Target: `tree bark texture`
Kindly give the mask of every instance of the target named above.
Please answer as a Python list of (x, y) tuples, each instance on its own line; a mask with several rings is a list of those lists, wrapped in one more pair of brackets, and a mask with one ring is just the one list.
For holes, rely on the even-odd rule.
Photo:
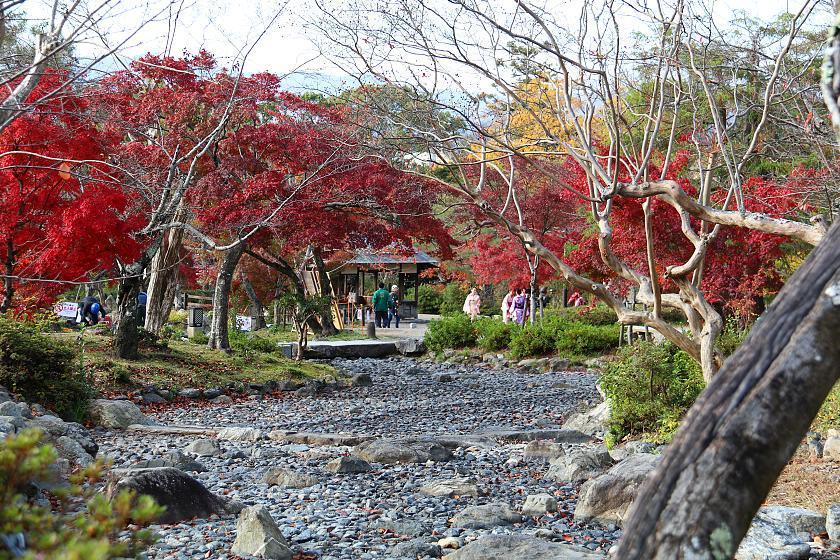
[(264, 314), (265, 308), (253, 287), (246, 273), (241, 272), (241, 281), (245, 291), (249, 300), (250, 313), (251, 317), (255, 318), (256, 322), (253, 328), (256, 329), (262, 329), (266, 327)]
[[(319, 277), (319, 282), (321, 287), (322, 295), (332, 297), (331, 282), (319, 248), (313, 246), (312, 251), (313, 258)], [(332, 313), (332, 306), (329, 306), (326, 312), (319, 314), (320, 329), (318, 333), (322, 336), (331, 336), (337, 334), (338, 330), (334, 325)]]
[(213, 300), (213, 314), (208, 344), (208, 348), (222, 350), (229, 353), (231, 351), (228, 333), (229, 311), (229, 299), (234, 272), (244, 252), (244, 243), (239, 243), (230, 249), (224, 252), (217, 274)]
[(169, 231), (164, 237), (164, 241), (151, 263), (151, 271), (147, 293), (147, 303), (145, 329), (155, 334), (159, 334), (168, 317), (173, 306), (178, 270), (178, 263), (181, 257), (181, 250), (183, 246), (183, 229), (177, 228)]
[(0, 304), (0, 313), (6, 313), (11, 307), (15, 290), (13, 277), (15, 260), (14, 249), (14, 244), (11, 238), (8, 238), (6, 242), (6, 250), (5, 271), (3, 300)]
[(690, 411), (661, 462), (642, 487), (630, 511), (616, 557), (624, 560), (731, 559), (766, 495), (800, 443), (820, 407), (840, 375), (840, 223), (835, 223), (824, 239), (790, 279), (739, 349), (728, 359)]
[(138, 347), (139, 339), (138, 309), (137, 300), (140, 290), (142, 279), (142, 272), (146, 266), (148, 259), (142, 258), (140, 260), (126, 266), (122, 267), (118, 289), (117, 306), (115, 311), (116, 323), (113, 351), (116, 357), (124, 359), (137, 359), (139, 355)]

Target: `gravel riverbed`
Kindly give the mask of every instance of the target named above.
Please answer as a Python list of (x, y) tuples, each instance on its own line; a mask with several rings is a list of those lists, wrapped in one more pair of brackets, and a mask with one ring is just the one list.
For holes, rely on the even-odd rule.
[[(579, 485), (557, 483), (543, 479), (548, 463), (523, 458), (524, 443), (500, 443), (491, 446), (456, 448), (450, 461), (385, 465), (373, 463), (373, 471), (353, 474), (334, 474), (323, 468), (331, 459), (350, 453), (350, 447), (291, 444), (268, 440), (250, 442), (218, 440), (224, 455), (198, 458), (208, 471), (192, 474), (213, 492), (248, 505), (265, 504), (294, 550), (305, 557), (328, 560), (400, 558), (394, 547), (418, 537), (432, 543), (450, 536), (462, 545), (488, 532), (536, 533), (549, 540), (574, 543), (606, 552), (621, 533), (615, 526), (576, 525), (571, 518)], [(334, 367), (347, 374), (370, 373), (371, 386), (355, 386), (308, 397), (291, 393), (224, 406), (173, 408), (149, 416), (161, 424), (217, 427), (244, 426), (269, 431), (343, 432), (393, 438), (423, 435), (473, 434), (496, 429), (542, 429), (559, 427), (568, 415), (598, 402), (594, 375), (580, 372), (526, 373), (521, 371), (434, 363), (409, 359), (333, 360)], [(147, 553), (151, 559), (235, 558), (229, 551), (235, 537), (236, 515), (154, 527), (162, 539)], [(182, 451), (199, 436), (124, 433), (99, 429), (94, 436), (117, 469), (176, 450)], [(529, 494), (550, 493), (558, 500), (558, 511), (540, 516), (523, 516), (523, 523), (488, 529), (464, 529), (452, 527), (449, 519), (467, 507), (501, 501), (518, 511)], [(418, 493), (420, 487), (434, 480), (472, 478), (484, 496), (433, 497)], [(318, 483), (302, 490), (269, 485), (262, 480), (267, 470), (275, 466), (317, 477)]]

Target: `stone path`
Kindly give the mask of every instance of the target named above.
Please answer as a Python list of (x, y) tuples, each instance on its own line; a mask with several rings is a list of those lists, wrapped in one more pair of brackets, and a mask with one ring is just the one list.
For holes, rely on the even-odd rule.
[[(213, 446), (194, 443), (209, 436), (189, 433), (107, 432), (99, 428), (95, 435), (103, 454), (113, 458), (116, 467), (129, 467), (140, 461), (159, 458), (174, 450), (207, 452), (195, 458), (208, 470), (192, 474), (213, 492), (249, 505), (264, 505), (294, 550), (323, 560), (404, 558), (421, 545), (443, 541), (462, 546), (489, 533), (531, 533), (551, 542), (580, 544), (591, 550), (607, 551), (621, 533), (615, 526), (576, 525), (571, 518), (580, 485), (554, 482), (544, 478), (549, 466), (542, 459), (524, 459), (525, 438), (539, 430), (551, 436), (569, 414), (599, 401), (592, 374), (570, 372), (527, 374), (519, 371), (469, 367), (403, 359), (335, 361), (335, 365), (349, 374), (370, 373), (372, 384), (310, 397), (289, 393), (278, 399), (255, 400), (230, 406), (171, 409), (152, 417), (162, 424), (214, 428), (242, 426), (273, 434), (274, 440), (238, 441), (212, 438)], [(236, 515), (156, 527), (163, 539), (149, 551), (149, 558), (233, 558), (230, 550), (235, 538)], [(387, 445), (367, 448), (371, 468), (365, 472), (344, 473), (336, 460), (328, 470), (329, 461), (350, 454), (358, 439), (332, 435), (321, 437), (296, 432), (355, 434), (363, 439), (378, 437), (423, 441), (394, 449)], [(528, 495), (547, 494), (556, 501), (557, 512), (540, 515), (520, 515)], [(417, 453), (419, 463), (387, 464), (379, 462), (402, 453)], [(532, 498), (526, 512), (536, 504), (554, 504), (550, 498)]]

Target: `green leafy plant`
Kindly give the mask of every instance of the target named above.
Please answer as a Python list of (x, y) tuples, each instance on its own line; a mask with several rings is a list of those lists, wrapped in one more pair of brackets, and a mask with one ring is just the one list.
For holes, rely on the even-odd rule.
[(732, 354), (744, 340), (750, 331), (750, 326), (741, 326), (735, 317), (729, 317), (726, 321), (723, 328), (719, 334), (716, 342), (716, 346), (724, 356), (728, 356)]
[(813, 423), (812, 430), (824, 433), (831, 429), (835, 429), (840, 430), (840, 382), (838, 382), (829, 394), (820, 409)]
[(425, 335), (425, 343), (432, 351), (441, 351), (445, 349), (470, 347), (476, 344), (478, 337), (476, 326), (464, 313), (445, 316), (438, 320), (431, 321)]
[(208, 335), (203, 332), (196, 332), (193, 337), (189, 339), (191, 343), (198, 345), (207, 345), (209, 341)]
[(229, 331), (229, 339), (232, 349), (238, 353), (244, 354), (255, 353), (273, 353), (277, 348), (272, 340), (258, 336), (252, 333), (244, 332), (234, 329)]
[(617, 323), (617, 316), (612, 309), (603, 304), (599, 304), (592, 307), (572, 307), (552, 309), (547, 313), (548, 316), (555, 317), (567, 322), (581, 323), (591, 325), (609, 325)]
[(461, 286), (456, 283), (450, 283), (446, 285), (441, 294), (440, 315), (446, 315), (463, 313), (463, 308), (467, 293)]
[(597, 325), (581, 323), (569, 323), (560, 326), (556, 334), (556, 342), (555, 349), (559, 354), (567, 356), (592, 356), (607, 352), (618, 346), (619, 328), (618, 324)]
[(443, 287), (424, 284), (418, 286), (418, 312), (425, 314), (440, 314), (440, 310), (443, 299)]
[(650, 342), (640, 342), (620, 350), (618, 360), (608, 363), (600, 379), (600, 384), (607, 396), (611, 409), (607, 439), (608, 445), (615, 445), (627, 437), (642, 436), (657, 443), (670, 441), (681, 418), (696, 399), (705, 386), (699, 365), (689, 356), (670, 344), (657, 344)]
[(308, 321), (313, 318), (320, 316), (329, 314), (332, 301), (329, 296), (304, 296), (293, 292), (289, 292), (280, 297), (280, 306), (291, 313), (292, 318), (295, 330), (298, 334), (298, 342), (296, 360), (300, 362), (303, 358), (308, 342)]
[(475, 322), (475, 328), (478, 332), (477, 345), (482, 349), (486, 351), (500, 351), (506, 349), (510, 344), (511, 338), (517, 333), (519, 329), (518, 325), (511, 323), (506, 324), (498, 320), (486, 318), (482, 318)]
[(0, 384), (21, 395), (26, 401), (39, 403), (56, 412), (64, 418), (76, 421), (84, 420), (88, 403), (93, 394), (93, 389), (85, 378), (74, 348), (43, 333), (35, 324), (26, 321), (0, 317)]
[(533, 325), (528, 324), (523, 328), (518, 328), (511, 338), (509, 348), (511, 357), (518, 359), (530, 357), (547, 355), (553, 352), (556, 342), (557, 325), (539, 322)]
[[(98, 488), (104, 465), (100, 462), (70, 476), (70, 485), (56, 485), (54, 464), (58, 455), (52, 447), (40, 443), (42, 432), (31, 429), (9, 437), (0, 444), (0, 535), (4, 535), (16, 550), (0, 549), (0, 559), (17, 557), (27, 560), (46, 558), (58, 560), (103, 560), (117, 558), (135, 557), (156, 540), (149, 529), (135, 529), (153, 522), (164, 511), (151, 497), (138, 495), (129, 491), (122, 491), (110, 501)], [(54, 505), (40, 505), (27, 498), (33, 486), (49, 484)]]

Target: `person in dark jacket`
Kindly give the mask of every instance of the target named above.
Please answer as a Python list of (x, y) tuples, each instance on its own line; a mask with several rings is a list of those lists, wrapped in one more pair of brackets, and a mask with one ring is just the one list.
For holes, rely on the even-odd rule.
[(80, 311), (80, 323), (85, 326), (98, 324), (100, 320), (100, 315), (103, 320), (107, 314), (107, 312), (101, 304), (98, 298), (94, 296), (86, 296), (79, 305)]
[(389, 297), (389, 309), (386, 324), (386, 328), (390, 328), (392, 321), (395, 321), (395, 328), (399, 328), (400, 317), (399, 314), (400, 299), (399, 294), (399, 290), (397, 285), (392, 285)]

